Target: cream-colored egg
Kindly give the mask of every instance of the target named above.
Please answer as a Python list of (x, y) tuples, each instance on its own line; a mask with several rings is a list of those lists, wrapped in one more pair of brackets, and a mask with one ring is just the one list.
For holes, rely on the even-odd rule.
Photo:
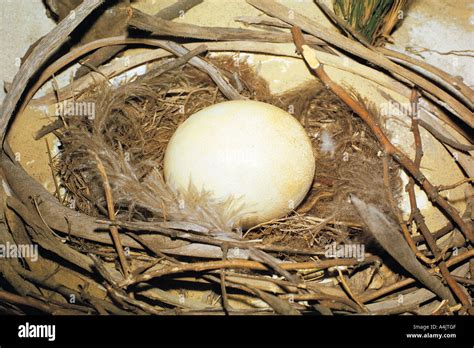
[(294, 117), (282, 109), (266, 103), (245, 100), (219, 103), (206, 108), (190, 116), (176, 131), (169, 142), (164, 159), (164, 173), (167, 183), (175, 189), (182, 192), (189, 187), (190, 182), (198, 189), (212, 192), (213, 197), (224, 200), (230, 196), (244, 204), (245, 218), (239, 222), (244, 229), (266, 221), (284, 216), (299, 205), (307, 193), (312, 184), (315, 168), (315, 160), (310, 139), (301, 125)]

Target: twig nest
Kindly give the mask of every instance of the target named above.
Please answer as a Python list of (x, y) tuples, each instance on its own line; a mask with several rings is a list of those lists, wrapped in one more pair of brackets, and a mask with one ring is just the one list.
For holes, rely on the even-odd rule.
[(284, 216), (299, 205), (311, 186), (315, 170), (315, 161), (311, 141), (301, 124), (291, 115), (282, 109), (266, 103), (246, 100), (220, 102), (194, 114), (179, 126), (169, 142), (164, 159), (164, 173), (167, 183), (174, 189), (184, 194), (192, 186), (199, 190), (209, 191), (215, 199), (225, 200), (230, 197), (243, 205), (243, 217), (239, 222), (239, 226), (247, 228), (269, 220)]

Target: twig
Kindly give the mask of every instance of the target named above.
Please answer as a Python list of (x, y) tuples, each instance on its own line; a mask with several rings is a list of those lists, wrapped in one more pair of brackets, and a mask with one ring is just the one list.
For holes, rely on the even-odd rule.
[(452, 276), (457, 282), (466, 284), (472, 286), (474, 285), (474, 279), (469, 279), (462, 277), (456, 276)]
[[(121, 287), (126, 286), (166, 275), (181, 273), (190, 271), (199, 272), (224, 268), (239, 268), (257, 270), (268, 270), (268, 267), (259, 262), (240, 259), (229, 259), (225, 261), (218, 261), (200, 262), (189, 264), (184, 264), (174, 265), (166, 268), (145, 273), (133, 279), (127, 279), (122, 281), (119, 285)], [(359, 261), (351, 259), (332, 259), (315, 262), (280, 263), (280, 267), (285, 270), (314, 269), (324, 269), (340, 265), (351, 266), (359, 264)], [(379, 259), (376, 257), (365, 258), (364, 262), (372, 262)]]
[(356, 197), (352, 195), (351, 200), (359, 214), (366, 224), (371, 233), (385, 250), (403, 267), (408, 271), (424, 285), (433, 292), (443, 299), (448, 299), (450, 303), (454, 305), (456, 303), (453, 297), (447, 288), (436, 278), (429, 273), (419, 262), (397, 230), (394, 224), (390, 221), (376, 208), (372, 204), (367, 204)]
[(249, 255), (252, 260), (265, 264), (266, 264), (275, 270), (275, 271), (283, 276), (291, 282), (291, 283), (296, 284), (300, 283), (298, 277), (293, 275), (283, 268), (281, 266), (278, 260), (275, 259), (271, 256), (262, 251), (251, 247), (250, 249), (249, 247), (250, 253)]
[[(360, 300), (364, 303), (368, 302), (390, 293), (394, 291), (415, 283), (417, 279), (411, 278), (407, 278), (403, 280), (388, 286), (375, 291), (371, 293), (364, 294), (360, 296)], [(469, 251), (461, 254), (457, 256), (452, 258), (446, 262), (447, 267), (450, 267), (466, 260), (474, 257), (474, 248)], [(429, 272), (433, 274), (438, 270), (432, 268)]]
[(111, 276), (98, 257), (92, 254), (88, 254), (94, 262), (96, 268), (99, 273), (106, 281), (104, 285), (108, 293), (110, 294), (123, 305), (127, 303), (135, 307), (141, 311), (147, 312), (155, 315), (159, 315), (163, 312), (157, 309), (153, 306), (141, 301), (136, 300), (127, 295), (124, 291), (119, 288), (116, 283)]
[[(229, 310), (233, 310), (228, 301), (226, 286), (226, 281), (225, 268), (221, 268), (220, 271), (220, 276), (221, 294), (223, 307), (227, 314), (229, 313)], [(222, 253), (223, 255), (222, 260), (226, 262), (227, 258), (228, 247), (225, 243), (222, 247)]]
[[(111, 221), (115, 221), (115, 214), (112, 193), (110, 185), (106, 171), (102, 162), (98, 155), (96, 153), (92, 153), (93, 156), (95, 156), (97, 168), (103, 180), (103, 184), (107, 205), (109, 218)], [(112, 225), (111, 224), (110, 230), (114, 244), (118, 254), (120, 263), (123, 271), (124, 277), (127, 278), (130, 272), (127, 260), (124, 251), (117, 227)]]
[(472, 242), (474, 242), (474, 233), (470, 225), (466, 224), (455, 209), (442, 197), (438, 193), (436, 189), (411, 160), (399, 149), (392, 144), (379, 125), (376, 119), (371, 115), (367, 109), (347, 93), (342, 87), (335, 83), (330, 79), (316, 55), (315, 51), (305, 44), (301, 31), (298, 27), (293, 27), (292, 31), (297, 49), (301, 53), (311, 69), (323, 82), (330, 89), (356, 113), (369, 127), (377, 138), (386, 153), (390, 155), (408, 171), (416, 180), (422, 186), (430, 200), (436, 202), (457, 224), (466, 237)]
[(49, 163), (49, 164), (51, 171), (52, 177), (55, 187), (55, 194), (58, 200), (60, 200), (60, 193), (58, 181), (54, 171), (53, 162), (53, 161), (50, 148), (49, 143), (47, 139), (45, 139), (45, 143), (46, 145)]
[[(301, 59), (293, 50), (285, 45), (266, 42), (236, 41), (212, 42), (207, 41), (202, 43), (188, 43), (183, 45), (187, 48), (191, 50), (201, 44), (206, 44), (209, 51), (230, 51), (243, 52), (262, 53), (274, 55), (291, 57)], [(409, 94), (409, 91), (404, 85), (393, 80), (369, 67), (353, 61), (349, 64), (345, 64), (341, 58), (321, 51), (321, 61), (326, 64), (335, 68), (353, 73), (403, 95)], [(105, 66), (100, 67), (99, 71), (110, 78), (115, 76), (125, 71), (154, 60), (168, 56), (173, 54), (165, 50), (158, 49), (152, 51), (117, 59), (117, 60)], [(72, 82), (67, 86), (58, 91), (60, 101), (71, 98), (96, 82), (94, 73), (89, 74)], [(106, 39), (101, 39), (84, 45), (82, 51), (88, 52), (104, 45), (114, 45), (124, 42), (131, 45), (140, 43), (136, 39), (121, 37), (113, 37)], [(49, 93), (44, 96), (31, 101), (29, 104), (34, 106), (52, 103), (57, 101), (56, 97), (53, 93)], [(139, 41), (143, 44), (158, 47), (163, 40), (144, 39)]]
[(466, 178), (454, 184), (448, 185), (441, 185), (437, 187), (438, 192), (453, 189), (466, 183), (473, 182), (474, 182), (474, 178)]
[(389, 168), (388, 157), (384, 156), (382, 159), (383, 165), (383, 171), (384, 183), (386, 190), (386, 195), (388, 200), (390, 204), (391, 210), (394, 215), (395, 216), (404, 236), (407, 243), (412, 251), (419, 259), (428, 264), (433, 264), (436, 260), (431, 260), (424, 255), (418, 250), (416, 245), (409, 231), (407, 224), (404, 220), (401, 212), (393, 198), (392, 191), (390, 183)]
[[(400, 76), (419, 86), (422, 90), (426, 91), (427, 96), (433, 95), (451, 107), (455, 113), (455, 115), (472, 127), (474, 127), (474, 114), (458, 100), (426, 79), (391, 61), (379, 52), (369, 49), (361, 44), (342, 35), (336, 32), (326, 29), (316, 22), (294, 11), (292, 16), (288, 15), (290, 9), (272, 0), (246, 0), (248, 3), (273, 17), (276, 17), (292, 25), (300, 28), (306, 32), (352, 54), (362, 58), (380, 67), (390, 71), (396, 76)], [(300, 43), (305, 40), (301, 37)]]
[[(407, 187), (411, 208), (411, 216), (415, 221), (418, 228), (421, 232), (425, 239), (436, 260), (441, 260), (438, 266), (442, 275), (451, 289), (461, 301), (463, 305), (466, 309), (470, 307), (469, 299), (452, 277), (447, 268), (445, 263), (442, 259), (443, 255), (440, 251), (432, 234), (425, 222), (424, 218), (418, 208), (416, 199), (415, 188), (414, 190), (415, 182), (411, 176)], [(418, 125), (418, 110), (417, 93), (414, 88), (410, 99), (412, 110), (411, 109), (412, 131), (414, 136), (415, 148), (415, 157), (414, 164), (419, 170), (423, 154), (421, 137)]]
[(235, 21), (240, 22), (247, 24), (254, 25), (263, 25), (280, 28), (289, 29), (291, 28), (291, 26), (284, 22), (280, 20), (274, 18), (268, 17), (265, 18), (252, 16), (239, 16), (234, 18)]
[[(247, 40), (269, 42), (276, 42), (283, 43), (292, 41), (290, 33), (280, 32), (272, 32), (260, 30), (253, 30), (237, 28), (217, 27), (207, 27), (161, 19), (155, 17), (142, 12), (137, 9), (132, 9), (131, 17), (129, 22), (129, 26), (150, 32), (154, 35), (207, 40), (241, 40), (244, 38)], [(322, 41), (310, 36), (305, 36), (309, 44), (316, 45), (327, 45)]]
[[(440, 251), (419, 210), (416, 204), (416, 199), (414, 196), (414, 189), (409, 190), (410, 201), (412, 205), (412, 214), (418, 228), (421, 232), (425, 239), (427, 244), (437, 260), (442, 259), (443, 255)], [(441, 260), (438, 265), (439, 268), (442, 275), (451, 289), (456, 295), (464, 306), (468, 309), (471, 305), (467, 296), (450, 274), (445, 262)], [(450, 305), (454, 305), (454, 304), (450, 302)]]
[(7, 126), (19, 102), (28, 83), (37, 71), (68, 38), (70, 33), (93, 11), (104, 1), (102, 0), (86, 0), (73, 12), (56, 26), (52, 31), (47, 34), (33, 50), (20, 68), (13, 81), (12, 88), (3, 102), (0, 111), (1, 118), (0, 121), (0, 143), (3, 143)]
[[(443, 227), (436, 231), (437, 232), (432, 233), (434, 239), (438, 239), (442, 237), (452, 231), (454, 227), (452, 223), (448, 221), (448, 223)], [(415, 243), (425, 243), (424, 237), (421, 235), (417, 235), (412, 238)]]
[(474, 150), (474, 145), (468, 145), (460, 143), (457, 141), (446, 136), (440, 132), (434, 127), (430, 124), (422, 119), (418, 119), (418, 123), (429, 132), (437, 139), (441, 142), (461, 151), (470, 151)]
[(190, 241), (222, 247), (225, 242), (230, 246), (237, 247), (245, 249), (251, 246), (261, 250), (276, 252), (281, 252), (304, 255), (323, 255), (324, 251), (316, 249), (293, 248), (289, 247), (274, 245), (267, 245), (251, 241), (224, 241), (217, 238), (205, 236), (205, 235), (192, 234), (188, 232), (167, 228), (158, 222), (135, 222), (115, 221), (113, 222), (101, 219), (100, 219), (94, 221), (105, 226), (109, 226), (112, 224), (133, 231), (142, 231), (157, 232), (173, 238), (177, 238)]
[[(59, 310), (55, 305), (52, 305), (31, 297), (26, 297), (20, 296), (0, 289), (0, 301), (3, 301), (7, 303), (11, 303), (20, 305), (24, 305), (35, 308), (43, 312), (51, 314), (57, 314)], [(77, 314), (77, 311), (64, 310), (60, 310), (62, 314)]]
[(368, 311), (367, 309), (361, 301), (355, 296), (347, 283), (343, 274), (339, 267), (337, 269), (339, 277), (338, 278), (346, 292), (347, 292), (352, 300), (354, 300), (361, 309), (362, 311), (367, 313)]
[(413, 69), (418, 72), (423, 73), (428, 78), (433, 78), (443, 86), (460, 98), (469, 108), (473, 109), (474, 95), (474, 91), (468, 86), (458, 77), (454, 77), (442, 70), (421, 60), (418, 60), (399, 52), (383, 47), (377, 47), (376, 50), (386, 55), (390, 59)]
[[(101, 47), (124, 44), (142, 44), (160, 47), (178, 56), (184, 55), (190, 51), (180, 44), (169, 41), (148, 39), (136, 38), (128, 38), (123, 36), (101, 39), (91, 42), (75, 49), (58, 59), (44, 70), (41, 73), (34, 85), (29, 89), (24, 99), (21, 110), (25, 107), (42, 85), (52, 76), (63, 68), (83, 55), (96, 49)], [(199, 69), (209, 74), (209, 75), (224, 94), (230, 99), (241, 99), (243, 98), (222, 75), (216, 67), (209, 63), (198, 57), (191, 57), (189, 63)]]

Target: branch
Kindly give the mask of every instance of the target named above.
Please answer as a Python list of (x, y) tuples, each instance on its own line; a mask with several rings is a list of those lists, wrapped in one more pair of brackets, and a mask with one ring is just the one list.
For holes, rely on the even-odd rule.
[(306, 32), (329, 43), (334, 46), (362, 58), (367, 61), (391, 72), (396, 76), (399, 75), (404, 78), (419, 86), (426, 92), (426, 96), (434, 95), (452, 108), (456, 116), (465, 122), (471, 127), (474, 127), (474, 115), (470, 110), (455, 98), (426, 79), (391, 61), (379, 52), (368, 48), (359, 43), (340, 34), (327, 29), (317, 23), (302, 15), (295, 12), (290, 16), (288, 15), (290, 10), (286, 7), (272, 0), (245, 0), (251, 5), (270, 15), (300, 28)]
[[(145, 31), (151, 32), (153, 35), (162, 36), (167, 36), (191, 39), (195, 39), (221, 41), (247, 40), (268, 42), (287, 43), (292, 41), (291, 34), (282, 32), (272, 32), (260, 30), (253, 30), (237, 28), (217, 27), (207, 27), (184, 23), (177, 22), (161, 19), (151, 15), (142, 12), (137, 9), (132, 9), (132, 13), (129, 22), (129, 26)], [(327, 45), (324, 41), (315, 38), (311, 36), (306, 36), (307, 42), (312, 45)]]
[(446, 299), (453, 305), (457, 303), (447, 288), (442, 284), (440, 280), (431, 275), (418, 261), (404, 240), (400, 235), (394, 224), (390, 221), (376, 208), (372, 204), (367, 204), (356, 197), (352, 195), (351, 200), (362, 219), (366, 223), (368, 228), (371, 233), (384, 249), (404, 268), (430, 290), (443, 299)]
[(6, 97), (2, 105), (0, 112), (1, 117), (0, 122), (0, 141), (2, 144), (6, 133), (6, 129), (19, 101), (32, 77), (36, 74), (38, 70), (68, 38), (71, 32), (93, 11), (105, 0), (86, 0), (75, 10), (55, 27), (52, 31), (47, 34), (33, 50), (20, 68), (13, 81), (11, 90)]
[(352, 97), (340, 86), (332, 81), (325, 71), (317, 56), (315, 51), (305, 44), (301, 31), (298, 27), (293, 27), (292, 30), (296, 47), (314, 73), (322, 80), (326, 87), (330, 89), (360, 117), (370, 128), (382, 146), (385, 153), (390, 155), (408, 171), (423, 188), (431, 201), (437, 203), (457, 224), (463, 233), (469, 241), (474, 242), (474, 233), (470, 225), (466, 224), (459, 214), (444, 198), (440, 196), (437, 190), (424, 175), (415, 164), (400, 150), (392, 144), (379, 125), (376, 119), (369, 113), (367, 109)]

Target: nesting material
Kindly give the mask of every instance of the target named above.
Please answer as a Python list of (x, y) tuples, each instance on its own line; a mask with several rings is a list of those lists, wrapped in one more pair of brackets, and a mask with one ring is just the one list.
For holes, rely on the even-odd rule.
[[(59, 175), (67, 192), (66, 203), (73, 201), (79, 210), (93, 216), (105, 215), (106, 209), (101, 175), (97, 172), (96, 153), (104, 165), (111, 185), (119, 220), (169, 221), (180, 227), (210, 234), (225, 234), (236, 236), (236, 228), (245, 216), (242, 205), (231, 197), (224, 200), (213, 197), (208, 191), (192, 188), (183, 195), (166, 184), (163, 178), (163, 166), (165, 150), (174, 133), (192, 114), (226, 99), (207, 75), (190, 66), (184, 66), (156, 77), (152, 71), (116, 87), (101, 84), (86, 92), (78, 99), (96, 102), (96, 119), (67, 119), (68, 125), (57, 133), (62, 144), (62, 151), (56, 163)], [(306, 182), (285, 216), (264, 215), (268, 220), (254, 226), (245, 234), (246, 238), (261, 238), (266, 242), (298, 247), (314, 247), (335, 241), (342, 242), (358, 231), (359, 219), (348, 199), (349, 194), (355, 194), (389, 212), (383, 180), (382, 161), (377, 155), (380, 150), (376, 140), (364, 124), (335, 96), (315, 80), (298, 88), (279, 95), (272, 95), (264, 81), (245, 63), (235, 66), (230, 56), (210, 59), (224, 73), (234, 85), (243, 87), (242, 94), (250, 99), (262, 101), (293, 112), (293, 116), (302, 126), (311, 142), (313, 154), (317, 160), (314, 177), (310, 185)], [(396, 190), (396, 169), (393, 165), (392, 186)], [(303, 166), (292, 159), (288, 157), (288, 166)], [(236, 166), (234, 174), (238, 176), (242, 169)]]

